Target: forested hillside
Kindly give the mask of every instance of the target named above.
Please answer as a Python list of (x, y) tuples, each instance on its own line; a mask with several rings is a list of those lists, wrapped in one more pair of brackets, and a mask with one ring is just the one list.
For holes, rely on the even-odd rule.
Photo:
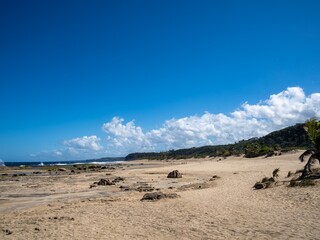
[(165, 152), (155, 152), (133, 153), (126, 156), (125, 160), (148, 159), (155, 159), (159, 160), (172, 159), (184, 159), (193, 157), (196, 158), (200, 158), (208, 156), (213, 157), (226, 157), (232, 155), (239, 155), (243, 154), (247, 157), (254, 157), (266, 155), (272, 155), (276, 151), (286, 151), (298, 148), (302, 148), (303, 149), (309, 147), (311, 143), (305, 130), (304, 129), (304, 124), (296, 124), (296, 125), (288, 127), (278, 131), (275, 131), (263, 137), (240, 141), (234, 144), (221, 145), (197, 147), (177, 150), (172, 150)]

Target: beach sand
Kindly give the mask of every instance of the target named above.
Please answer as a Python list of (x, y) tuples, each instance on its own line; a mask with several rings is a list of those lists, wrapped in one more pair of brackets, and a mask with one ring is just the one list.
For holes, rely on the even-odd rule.
[[(28, 170), (19, 170), (27, 175), (14, 177), (9, 174), (18, 170), (0, 169), (0, 239), (198, 239), (320, 239), (320, 219), (319, 215), (320, 203), (320, 184), (310, 187), (288, 187), (286, 182), (277, 187), (254, 191), (253, 185), (264, 177), (271, 177), (274, 168), (280, 168), (279, 181), (288, 181), (287, 175), (288, 171), (294, 172), (304, 166), (298, 159), (300, 152), (273, 157), (248, 159), (240, 157), (231, 157), (224, 159), (214, 158), (167, 161), (153, 161), (143, 160), (119, 164), (113, 169), (100, 169), (67, 171), (52, 171), (49, 175), (47, 169), (43, 169), (37, 174), (29, 174)], [(177, 193), (180, 197), (172, 199), (163, 199), (156, 201), (140, 201), (148, 189), (165, 193)], [(103, 178), (112, 180), (118, 177), (125, 178), (110, 186), (89, 186)], [(173, 170), (178, 170), (183, 174), (181, 178), (167, 178), (167, 174)], [(2, 175), (9, 172), (8, 176)]]

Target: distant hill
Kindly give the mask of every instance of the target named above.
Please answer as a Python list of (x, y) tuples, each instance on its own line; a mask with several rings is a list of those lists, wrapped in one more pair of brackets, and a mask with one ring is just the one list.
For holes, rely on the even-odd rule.
[(304, 149), (311, 146), (311, 143), (307, 134), (304, 128), (304, 124), (296, 124), (296, 125), (288, 127), (278, 131), (275, 131), (263, 137), (240, 141), (234, 144), (208, 146), (188, 148), (186, 149), (172, 150), (164, 152), (150, 152), (132, 153), (126, 156), (124, 160), (151, 159), (159, 160), (170, 159), (202, 158), (207, 156), (214, 157), (225, 157), (233, 155), (239, 155), (243, 154), (247, 157), (254, 157), (266, 155), (272, 155), (276, 151), (287, 151), (300, 148)]

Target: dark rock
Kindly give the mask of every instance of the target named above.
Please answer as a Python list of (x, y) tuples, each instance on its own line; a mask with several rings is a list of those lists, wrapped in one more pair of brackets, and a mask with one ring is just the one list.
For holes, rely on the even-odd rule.
[(2, 231), (7, 235), (11, 235), (12, 233), (13, 232), (7, 229), (6, 229)]
[(179, 197), (179, 195), (175, 193), (171, 193), (167, 194), (160, 192), (154, 192), (152, 193), (146, 193), (141, 200), (142, 201), (148, 200), (150, 201), (154, 201), (166, 198), (175, 198)]
[(142, 186), (140, 186), (136, 188), (137, 191), (142, 192), (152, 192), (154, 189), (154, 187), (146, 185)]
[(256, 189), (262, 189), (266, 187), (266, 185), (264, 183), (258, 182), (254, 184), (256, 185), (252, 186)]
[(182, 174), (177, 170), (173, 170), (175, 171), (170, 172), (167, 177), (168, 178), (182, 178)]
[(118, 182), (126, 180), (122, 177), (117, 177), (111, 182), (115, 183), (119, 183)]
[(213, 181), (220, 178), (219, 176), (215, 175), (214, 174), (210, 180), (209, 178), (209, 181)]
[(114, 182), (107, 179), (100, 179), (100, 181), (96, 184), (101, 185), (105, 185), (103, 186), (110, 185), (115, 185), (115, 183)]

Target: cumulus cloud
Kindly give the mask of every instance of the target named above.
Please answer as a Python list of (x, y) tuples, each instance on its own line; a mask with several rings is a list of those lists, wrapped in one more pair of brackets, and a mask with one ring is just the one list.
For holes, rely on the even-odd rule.
[(98, 155), (102, 153), (103, 148), (100, 143), (100, 138), (94, 135), (92, 136), (85, 136), (71, 139), (63, 141), (61, 148), (53, 150), (46, 151), (42, 151), (37, 153), (30, 154), (30, 158), (36, 158), (42, 160), (59, 159), (82, 158), (89, 158), (94, 155)]
[(141, 127), (135, 125), (134, 121), (127, 122), (127, 123), (123, 125), (124, 119), (118, 117), (114, 117), (110, 122), (105, 123), (102, 127), (104, 131), (108, 134), (107, 138), (108, 142), (108, 148), (115, 152), (120, 154), (123, 149), (127, 151), (134, 151), (138, 150), (140, 151), (152, 149), (152, 144), (147, 137), (143, 131)]
[(100, 140), (101, 139), (94, 135), (92, 136), (85, 136), (78, 138), (71, 139), (69, 140), (65, 140), (63, 143), (63, 145), (69, 147), (70, 149), (77, 150), (94, 151), (98, 151), (102, 149), (102, 147), (99, 142)]
[(279, 93), (272, 95), (266, 100), (252, 105), (248, 103), (244, 103), (240, 108), (229, 114), (214, 114), (207, 112), (200, 116), (193, 116), (177, 119), (166, 120), (161, 128), (144, 132), (140, 126), (136, 126), (133, 121), (125, 123), (123, 118), (114, 117), (111, 121), (103, 124), (102, 128), (107, 134), (107, 146), (108, 152), (111, 152), (124, 154), (137, 151), (155, 151), (197, 146), (212, 144), (222, 144), (235, 142), (244, 139), (262, 136), (271, 132), (306, 120), (311, 117), (320, 117), (320, 93), (316, 93), (306, 96), (302, 88), (298, 87), (291, 87)]

